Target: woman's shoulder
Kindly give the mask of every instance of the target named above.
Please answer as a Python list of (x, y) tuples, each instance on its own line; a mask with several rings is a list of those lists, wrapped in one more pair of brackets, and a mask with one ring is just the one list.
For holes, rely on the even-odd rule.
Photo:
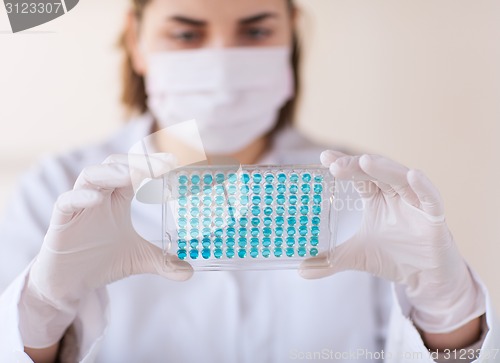
[(29, 169), (24, 173), (21, 182), (25, 184), (28, 183), (32, 185), (38, 181), (46, 184), (50, 184), (54, 193), (59, 194), (72, 186), (83, 169), (88, 166), (102, 163), (110, 154), (127, 153), (131, 146), (138, 141), (149, 134), (153, 122), (146, 116), (142, 116), (133, 119), (116, 131), (109, 137), (106, 140), (58, 154), (45, 156), (39, 160)]

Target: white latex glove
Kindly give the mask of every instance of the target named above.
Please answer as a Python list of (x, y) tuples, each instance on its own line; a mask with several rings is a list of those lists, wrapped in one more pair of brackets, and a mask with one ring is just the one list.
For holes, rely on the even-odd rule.
[(300, 273), (304, 278), (319, 278), (344, 270), (356, 270), (365, 271), (405, 286), (405, 293), (413, 308), (411, 316), (417, 326), (429, 333), (447, 333), (485, 313), (485, 298), (479, 286), (471, 275), (467, 265), (460, 254), (445, 221), (443, 203), (439, 193), (429, 180), (419, 171), (411, 170), (389, 159), (374, 155), (350, 156), (334, 151), (326, 151), (321, 156), (322, 165), (329, 167), (332, 174), (340, 180), (352, 180), (363, 201), (363, 218), (361, 227), (353, 237), (336, 248), (329, 269), (314, 269), (315, 259), (325, 259), (324, 255), (305, 261)]
[[(192, 269), (187, 263), (180, 261), (172, 256), (164, 256), (162, 250), (141, 238), (132, 227), (130, 212), (130, 206), (134, 193), (131, 183), (131, 171), (135, 179), (137, 174), (149, 176), (150, 170), (139, 170), (139, 165), (147, 165), (140, 160), (129, 168), (129, 161), (133, 161), (134, 157), (123, 155), (116, 155), (108, 158), (103, 164), (86, 168), (79, 176), (72, 191), (62, 194), (58, 199), (55, 205), (49, 228), (39, 253), (30, 269), (27, 286), (22, 293), (20, 307), (20, 328), (25, 345), (35, 349), (49, 346), (60, 340), (65, 330), (71, 323), (76, 315), (79, 301), (91, 292), (103, 287), (110, 283), (131, 275), (149, 273), (161, 275), (173, 280), (187, 280), (192, 274)], [(173, 167), (174, 157), (164, 153), (162, 158), (149, 158), (149, 162), (156, 176), (167, 172)]]

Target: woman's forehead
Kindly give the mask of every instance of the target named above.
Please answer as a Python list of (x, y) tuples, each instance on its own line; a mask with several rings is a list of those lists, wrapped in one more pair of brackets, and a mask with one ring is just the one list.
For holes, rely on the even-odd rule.
[(288, 8), (288, 0), (151, 0), (148, 8), (157, 15), (167, 16), (183, 16), (188, 15), (199, 19), (208, 21), (223, 18), (237, 20), (264, 12), (274, 13), (278, 15), (286, 12)]

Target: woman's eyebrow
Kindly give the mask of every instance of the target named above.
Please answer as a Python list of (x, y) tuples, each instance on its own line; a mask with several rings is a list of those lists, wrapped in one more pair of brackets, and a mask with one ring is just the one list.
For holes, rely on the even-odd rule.
[(189, 25), (194, 26), (202, 27), (207, 25), (207, 22), (203, 20), (191, 18), (185, 16), (179, 15), (175, 15), (168, 18), (168, 20), (169, 20)]
[(247, 17), (240, 20), (239, 19), (239, 23), (242, 25), (246, 25), (256, 23), (265, 20), (269, 18), (274, 18), (278, 17), (278, 14), (270, 12), (264, 12), (258, 14)]

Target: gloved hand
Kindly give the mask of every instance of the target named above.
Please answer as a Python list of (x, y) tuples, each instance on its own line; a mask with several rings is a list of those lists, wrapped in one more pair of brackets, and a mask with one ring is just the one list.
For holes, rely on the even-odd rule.
[(26, 287), (22, 293), (20, 307), (20, 327), (25, 346), (33, 348), (43, 348), (58, 342), (75, 317), (80, 300), (90, 293), (110, 283), (134, 274), (152, 273), (161, 275), (173, 280), (186, 280), (193, 274), (190, 265), (169, 255), (164, 256), (162, 250), (141, 238), (132, 227), (130, 212), (130, 206), (134, 193), (131, 182), (131, 173), (136, 178), (141, 175), (150, 177), (150, 170), (141, 170), (141, 165), (151, 167), (155, 175), (166, 173), (173, 167), (174, 159), (172, 155), (163, 154), (161, 158), (149, 157), (149, 166), (141, 160), (134, 164), (134, 158), (145, 158), (141, 156), (114, 155), (108, 158), (103, 164), (86, 168), (79, 176), (72, 191), (62, 194), (58, 199), (55, 205), (49, 228), (39, 253), (31, 267)]
[(322, 163), (337, 179), (352, 180), (363, 201), (363, 218), (361, 227), (354, 236), (335, 249), (330, 269), (311, 269), (323, 256), (319, 255), (314, 259), (306, 260), (299, 272), (306, 278), (319, 278), (344, 270), (356, 270), (365, 271), (405, 286), (405, 293), (413, 308), (411, 315), (416, 325), (428, 333), (447, 333), (483, 314), (485, 310), (485, 297), (459, 252), (445, 221), (443, 203), (438, 191), (421, 172), (409, 169), (383, 157), (370, 155), (350, 156), (334, 151), (326, 151), (321, 156)]

